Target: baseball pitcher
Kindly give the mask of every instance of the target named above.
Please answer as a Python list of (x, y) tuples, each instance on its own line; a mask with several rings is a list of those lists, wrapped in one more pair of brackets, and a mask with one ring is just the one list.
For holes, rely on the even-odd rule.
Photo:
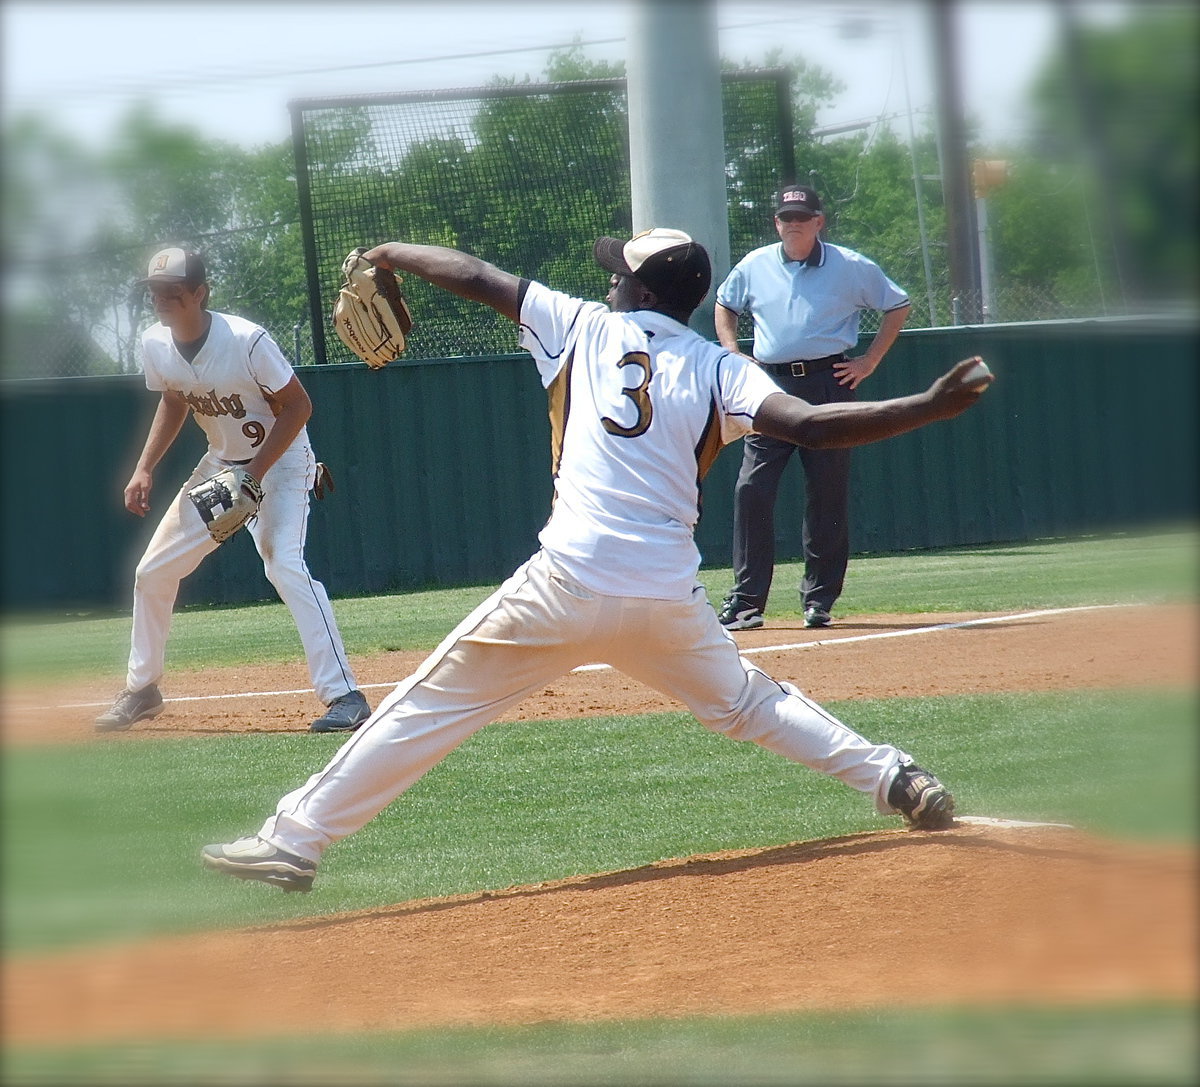
[(461, 743), (512, 705), (576, 666), (601, 660), (684, 703), (706, 727), (735, 739), (747, 740), (835, 778), (870, 798), (881, 813), (899, 812), (916, 829), (949, 827), (954, 807), (950, 790), (898, 748), (862, 737), (788, 683), (776, 681), (741, 656), (698, 582), (699, 554), (693, 539), (703, 475), (723, 445), (753, 431), (801, 444), (827, 447), (863, 444), (957, 415), (975, 402), (990, 380), (966, 381), (973, 360), (960, 363), (921, 394), (880, 402), (814, 406), (786, 394), (752, 361), (700, 337), (686, 323), (710, 287), (708, 252), (682, 231), (655, 228), (630, 239), (600, 238), (593, 255), (611, 275), (607, 306), (568, 296), (454, 250), (396, 242), (366, 250), (365, 258), (381, 267), (405, 271), (461, 296), (487, 304), (516, 323), (549, 396), (556, 496), (536, 554), (458, 626), (411, 676), (404, 680), (322, 770), (282, 799), (256, 835), (203, 848), (202, 861), (214, 870), (292, 890), (310, 890), (322, 854), (331, 844), (355, 832)]

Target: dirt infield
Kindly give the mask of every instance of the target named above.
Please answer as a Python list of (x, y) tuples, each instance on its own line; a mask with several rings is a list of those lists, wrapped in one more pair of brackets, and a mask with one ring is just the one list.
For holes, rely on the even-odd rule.
[[(738, 644), (769, 674), (792, 681), (818, 701), (974, 693), (1194, 685), (1200, 653), (1200, 621), (1193, 605), (1076, 610), (1012, 619), (975, 613), (856, 617), (819, 632), (777, 621), (737, 635)], [(322, 709), (311, 692), (305, 666), (301, 664), (213, 668), (201, 673), (170, 673), (162, 684), (168, 709), (153, 721), (141, 722), (129, 733), (99, 737), (97, 742), (125, 742), (147, 736), (202, 735), (217, 732), (303, 732)], [(38, 743), (91, 738), (93, 718), (110, 703), (123, 677), (4, 692), (2, 721), (6, 743)], [(498, 720), (533, 720), (677, 710), (683, 707), (619, 673), (607, 670), (572, 673), (522, 702)], [(355, 673), (373, 705), (424, 659), (424, 653), (390, 652), (354, 659)], [(770, 652), (758, 651), (779, 644), (805, 646)]]
[(967, 826), (934, 835), (899, 831), (661, 863), (652, 867), (488, 894), (421, 902), (249, 931), (218, 933), (8, 964), (4, 978), (4, 1028), (9, 1044), (400, 1029), (447, 1024), (521, 1023), (883, 1006), (888, 1007), (1017, 1001), (1072, 1002), (1193, 998), (1196, 991), (1196, 865), (1183, 851), (1131, 851), (1063, 830), (1010, 830)]
[[(405, 1028), (456, 1023), (511, 1023), (932, 1004), (1196, 999), (1197, 866), (1194, 850), (1101, 842), (1071, 829), (963, 824), (938, 834), (893, 831), (664, 862), (644, 868), (292, 923), (11, 960), (3, 973), (3, 1016), (9, 1044)], [(1179, 606), (1078, 611), (894, 637), (848, 640), (979, 618), (974, 616), (866, 617), (818, 633), (778, 624), (737, 636), (745, 649), (805, 643), (753, 656), (772, 674), (792, 679), (819, 700), (975, 692), (1195, 686), (1200, 632), (1196, 608)], [(90, 738), (91, 706), (47, 712), (21, 692), (8, 691), (4, 712), (6, 742), (136, 742), (143, 737), (251, 730), (302, 731), (316, 708), (311, 695), (247, 694), (229, 701), (172, 701), (162, 717), (125, 735)], [(510, 720), (678, 708), (611, 671), (575, 673), (522, 704)], [(303, 669), (271, 667), (171, 676), (169, 698), (302, 688)], [(362, 684), (396, 682), (417, 660), (403, 653), (354, 661)], [(104, 702), (113, 685), (79, 684), (55, 692), (61, 702)]]

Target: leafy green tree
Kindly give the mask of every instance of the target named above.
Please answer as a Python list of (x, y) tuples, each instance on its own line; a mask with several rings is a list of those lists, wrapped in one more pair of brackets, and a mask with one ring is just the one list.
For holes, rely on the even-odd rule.
[(0, 326), (0, 372), (5, 377), (45, 377), (111, 371), (118, 366), (122, 348), (115, 328), (124, 299), (104, 289), (107, 257), (96, 253), (81, 256), (116, 199), (93, 154), (43, 116), (28, 112), (7, 123), (4, 134), (3, 179), (4, 318)]
[[(1134, 4), (1120, 23), (1100, 26), (1078, 25), (1080, 66), (1070, 64), (1071, 54), (1065, 50), (1048, 64), (1034, 86), (1032, 101), (1039, 120), (1039, 132), (1030, 150), (1040, 164), (1055, 164), (1059, 179), (1080, 178), (1075, 199), (1086, 198), (1100, 267), (1110, 269), (1114, 259), (1112, 224), (1128, 244), (1119, 248), (1127, 300), (1157, 302), (1167, 298), (1195, 297), (1198, 285), (1197, 244), (1198, 139), (1197, 108), (1200, 103), (1200, 68), (1196, 65), (1200, 40), (1200, 13), (1193, 4)], [(1097, 166), (1107, 167), (1112, 174), (1096, 176)], [(1039, 177), (1039, 168), (1031, 163), (1033, 178)]]
[[(5, 376), (135, 372), (138, 365), (137, 336), (152, 318), (142, 293), (131, 288), (152, 252), (167, 245), (184, 245), (204, 252), (211, 273), (214, 308), (228, 308), (273, 329), (292, 326), (308, 310), (294, 172), (288, 146), (249, 151), (221, 141), (210, 141), (188, 127), (162, 122), (149, 106), (137, 105), (121, 120), (111, 145), (101, 152), (83, 148), (36, 114), (19, 118), (6, 130), (5, 183), (5, 247), (8, 254), (5, 324), (24, 338), (21, 345), (6, 340), (3, 361)], [(44, 329), (44, 350), (32, 354), (23, 344), (37, 327)]]
[[(199, 248), (209, 259), (216, 305), (260, 322), (289, 350), (289, 335), (312, 315), (294, 157), (290, 142), (247, 150), (162, 120), (145, 104), (129, 111), (107, 151), (85, 148), (35, 114), (6, 122), (3, 179), (5, 265), (3, 374), (28, 376), (135, 370), (137, 334), (151, 316), (130, 287), (151, 251), (169, 243)], [(495, 79), (494, 95), (445, 104), (424, 136), (390, 130), (374, 104), (312, 111), (305, 115), (305, 155), (320, 256), (316, 287), (323, 311), (339, 285), (341, 256), (355, 245), (402, 236), (467, 249), (518, 273), (597, 299), (605, 288), (589, 256), (594, 236), (630, 230), (628, 119), (624, 90), (601, 82), (622, 76), (622, 65), (588, 61), (576, 45), (551, 56), (541, 79), (564, 86), (554, 93), (519, 94), (531, 80)], [(1011, 162), (1010, 181), (989, 195), (993, 264), (999, 294), (1020, 299), (1001, 319), (1095, 312), (1118, 295), (1107, 217), (1118, 216), (1134, 257), (1124, 284), (1144, 299), (1186, 294), (1196, 290), (1196, 12), (1180, 5), (1149, 4), (1119, 25), (1084, 29), (1082, 57), (1108, 162), (1116, 164), (1100, 195), (1082, 156), (1072, 71), (1059, 56), (1047, 64), (1032, 97), (1042, 123), (1035, 141), (1006, 148), (973, 147), (971, 154)], [(924, 184), (925, 237), (918, 226), (914, 179), (938, 174), (937, 140), (925, 130), (911, 147), (884, 124), (837, 138), (821, 138), (815, 116), (842, 88), (817, 65), (776, 50), (762, 62), (723, 63), (726, 74), (766, 67), (789, 73), (796, 180), (814, 182), (827, 204), (826, 239), (865, 252), (910, 291), (917, 309), (911, 324), (944, 322), (949, 315), (943, 198), (937, 181)], [(732, 257), (775, 239), (770, 217), (784, 159), (772, 81), (749, 78), (722, 82)], [(508, 323), (414, 281), (406, 284), (419, 315), (410, 358), (513, 350), (515, 342)], [(330, 360), (349, 358), (334, 339)]]
[(806, 181), (816, 145), (813, 135), (818, 109), (834, 99), (844, 87), (824, 70), (800, 57), (785, 57), (780, 49), (770, 51), (762, 64), (723, 62), (722, 67), (725, 73), (751, 72), (757, 69), (785, 72), (790, 87), (791, 137), (797, 177), (783, 177), (784, 150), (781, 146), (780, 123), (775, 100), (776, 84), (765, 81), (728, 81), (723, 84), (724, 126), (731, 254), (735, 261), (746, 252), (776, 238), (771, 224), (778, 190), (785, 181)]

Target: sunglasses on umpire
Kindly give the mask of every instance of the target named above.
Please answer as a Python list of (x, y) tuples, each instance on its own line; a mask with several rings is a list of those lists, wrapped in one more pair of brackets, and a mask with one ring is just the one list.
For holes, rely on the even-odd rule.
[(813, 220), (817, 216), (796, 212), (782, 212), (775, 217), (782, 222), (808, 222)]

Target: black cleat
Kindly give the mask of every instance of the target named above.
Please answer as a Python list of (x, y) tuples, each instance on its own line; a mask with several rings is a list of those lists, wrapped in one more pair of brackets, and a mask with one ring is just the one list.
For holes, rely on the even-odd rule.
[(370, 717), (371, 711), (368, 703), (360, 691), (354, 690), (334, 700), (324, 716), (314, 721), (310, 726), (310, 731), (315, 733), (346, 732), (354, 731)]
[(829, 626), (832, 620), (831, 613), (819, 605), (810, 605), (805, 609), (804, 618), (804, 625), (808, 628), (820, 628)]
[(950, 828), (954, 822), (953, 817), (955, 805), (953, 794), (933, 775), (912, 762), (901, 765), (889, 789), (887, 800), (889, 804), (900, 812), (912, 828), (923, 830), (941, 830)]
[(734, 631), (759, 628), (763, 626), (764, 621), (762, 610), (739, 597), (732, 594), (724, 600), (718, 615), (719, 622), (725, 629)]

